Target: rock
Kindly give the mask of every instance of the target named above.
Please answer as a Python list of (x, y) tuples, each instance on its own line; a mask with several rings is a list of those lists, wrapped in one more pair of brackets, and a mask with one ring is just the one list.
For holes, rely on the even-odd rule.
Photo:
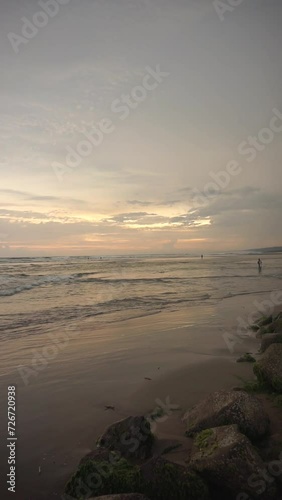
[(265, 334), (262, 338), (260, 350), (261, 353), (264, 353), (271, 344), (276, 343), (282, 343), (282, 333), (274, 333), (270, 334)]
[(257, 332), (256, 336), (257, 338), (261, 338), (266, 334), (278, 333), (282, 333), (282, 313), (279, 313), (279, 314), (272, 318), (272, 321), (260, 326), (259, 330)]
[(259, 361), (255, 364), (253, 369), (255, 374), (257, 377), (259, 382), (268, 386), (278, 393), (282, 393), (282, 344), (271, 344), (264, 353)]
[(271, 328), (266, 327), (262, 326), (263, 327), (260, 327), (256, 334), (256, 338), (260, 339), (264, 337), (263, 336), (271, 332)]
[(250, 353), (246, 353), (241, 356), (241, 357), (237, 359), (237, 362), (249, 362), (253, 363), (257, 361), (256, 360)]
[(183, 420), (187, 425), (187, 435), (192, 436), (196, 433), (211, 427), (216, 427), (224, 425), (237, 424), (240, 431), (252, 440), (258, 439), (264, 436), (268, 430), (269, 426), (269, 417), (265, 412), (261, 402), (255, 396), (251, 395), (244, 391), (239, 391), (219, 391), (211, 394), (185, 414)]
[(282, 333), (282, 313), (279, 313), (274, 319), (274, 320), (272, 324), (273, 333)]
[(211, 489), (218, 488), (220, 493), (219, 498), (227, 498), (234, 500), (256, 499), (257, 498), (263, 500), (274, 499), (277, 492), (275, 480), (268, 476), (269, 482), (265, 480), (266, 467), (255, 449), (247, 437), (240, 433), (237, 425), (230, 425), (206, 430), (197, 435), (194, 441), (191, 458), (190, 466), (204, 478), (208, 483)]
[(98, 447), (119, 452), (124, 458), (145, 459), (150, 458), (154, 438), (151, 432), (150, 422), (143, 416), (138, 416), (134, 417), (130, 417), (112, 424), (99, 439), (97, 443)]
[(136, 491), (140, 491), (141, 485), (140, 467), (131, 464), (126, 460), (113, 453), (110, 453), (107, 460), (103, 460), (99, 457), (86, 461), (79, 466), (77, 470), (68, 482), (65, 488), (65, 493), (74, 499), (83, 500), (92, 497), (98, 497), (104, 495), (131, 493)]
[(96, 497), (95, 498), (93, 497), (88, 500), (92, 500), (136, 500), (149, 500), (149, 499), (141, 494), (135, 493), (131, 494), (127, 494), (115, 495), (111, 495)]
[(156, 457), (141, 466), (141, 472), (144, 492), (150, 499), (157, 500), (208, 500), (210, 497), (208, 487), (200, 476), (189, 468), (179, 464), (173, 463), (161, 457)]
[[(210, 500), (208, 489), (202, 478), (194, 471), (188, 469), (187, 467), (172, 463), (160, 457), (152, 459), (141, 466), (131, 464), (123, 458), (119, 458), (114, 452), (109, 452), (108, 461), (97, 457), (93, 460), (89, 459), (81, 464), (78, 469), (67, 484), (64, 492), (71, 498), (79, 500), (85, 500), (92, 497), (95, 498), (108, 494), (110, 499), (112, 495), (117, 495), (116, 499), (130, 499), (143, 500), (148, 497), (151, 500)], [(124, 495), (131, 492), (131, 496)]]
[(270, 324), (273, 322), (273, 316), (271, 315), (269, 316), (260, 318), (257, 323), (260, 327), (269, 325)]

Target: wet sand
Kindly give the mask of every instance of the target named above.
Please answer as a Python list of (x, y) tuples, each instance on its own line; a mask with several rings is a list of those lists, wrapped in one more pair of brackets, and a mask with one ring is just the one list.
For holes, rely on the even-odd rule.
[[(36, 335), (20, 340), (16, 346), (6, 342), (2, 351), (3, 358), (0, 381), (1, 388), (0, 422), (1, 429), (7, 429), (5, 398), (7, 385), (15, 384), (17, 389), (17, 492), (12, 498), (22, 500), (49, 500), (61, 498), (64, 485), (81, 458), (95, 447), (96, 439), (110, 423), (130, 415), (149, 413), (161, 402), (168, 400), (179, 407), (165, 421), (157, 423), (156, 434), (162, 439), (160, 447), (183, 434), (182, 424), (179, 417), (190, 407), (211, 391), (240, 385), (239, 377), (252, 378), (252, 366), (248, 364), (236, 364), (239, 354), (248, 351), (255, 354), (259, 344), (253, 337), (246, 337), (245, 341), (235, 345), (234, 352), (230, 352), (223, 336), (228, 332), (235, 335), (238, 327), (238, 316), (246, 318), (254, 309), (254, 297), (248, 296), (225, 300), (219, 305), (194, 307), (181, 312), (165, 313), (123, 322), (95, 330), (95, 325), (89, 321), (79, 326), (79, 333), (43, 368), (24, 385), (16, 368), (18, 364), (31, 366), (35, 348), (40, 353), (47, 340)], [(1, 446), (0, 457), (0, 470), (6, 474), (7, 450)], [(4, 488), (1, 498), (10, 498)], [(113, 406), (114, 410), (106, 410), (104, 406)]]

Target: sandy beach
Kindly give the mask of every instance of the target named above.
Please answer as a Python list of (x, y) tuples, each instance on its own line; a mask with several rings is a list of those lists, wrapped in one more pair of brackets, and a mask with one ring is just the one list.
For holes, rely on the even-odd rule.
[[(205, 306), (190, 308), (185, 311), (156, 314), (149, 317), (130, 320), (99, 329), (93, 334), (93, 327), (90, 320), (81, 325), (79, 337), (68, 342), (49, 363), (30, 375), (25, 384), (19, 373), (12, 375), (12, 365), (17, 366), (20, 358), (22, 365), (31, 367), (31, 355), (44, 348), (44, 342), (35, 336), (21, 339), (13, 359), (8, 356), (9, 344), (4, 345), (1, 384), (1, 394), (5, 394), (5, 387), (13, 383), (17, 388), (17, 446), (18, 488), (14, 498), (21, 500), (47, 500), (60, 498), (65, 484), (82, 457), (94, 448), (96, 440), (108, 425), (127, 416), (150, 413), (156, 406), (172, 404), (174, 409), (165, 421), (157, 423), (156, 435), (161, 438), (160, 447), (184, 435), (180, 418), (186, 410), (212, 391), (241, 385), (240, 378), (253, 378), (251, 363), (235, 363), (240, 353), (250, 352), (256, 355), (259, 341), (249, 334), (244, 340), (235, 344), (232, 353), (223, 338), (227, 331), (238, 339), (238, 317), (247, 319), (250, 313), (257, 313), (254, 304), (256, 296), (228, 298), (216, 306)], [(6, 411), (3, 402), (1, 406), (1, 428), (5, 428)], [(1, 470), (5, 469), (6, 453), (1, 450)]]

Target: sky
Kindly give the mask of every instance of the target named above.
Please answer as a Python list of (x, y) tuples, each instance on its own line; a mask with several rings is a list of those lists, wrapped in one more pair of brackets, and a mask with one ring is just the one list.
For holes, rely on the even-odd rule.
[(87, 255), (231, 251), (281, 245), (282, 177), (282, 97), (281, 90), (282, 4), (281, 0), (144, 0), (1, 0), (0, 13), (1, 44), (0, 135), (0, 256)]

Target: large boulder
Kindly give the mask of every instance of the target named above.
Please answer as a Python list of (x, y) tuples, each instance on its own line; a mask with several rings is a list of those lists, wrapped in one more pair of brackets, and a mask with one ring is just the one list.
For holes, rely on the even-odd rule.
[(273, 333), (271, 334), (267, 334), (263, 335), (261, 343), (260, 352), (263, 353), (266, 351), (269, 346), (275, 343), (282, 343), (282, 333)]
[(151, 431), (150, 422), (143, 416), (138, 416), (127, 418), (112, 424), (98, 440), (97, 445), (98, 447), (119, 452), (123, 457), (133, 459), (146, 459), (150, 457), (154, 439)]
[(268, 500), (276, 498), (277, 491), (274, 478), (267, 476), (268, 480), (266, 480), (266, 467), (255, 449), (247, 437), (240, 433), (237, 425), (231, 425), (208, 429), (202, 432), (195, 437), (190, 462), (190, 466), (204, 478), (210, 486), (213, 491), (214, 487), (219, 492), (217, 498), (235, 500), (255, 499)]
[(208, 487), (200, 476), (186, 466), (174, 463), (171, 462), (161, 457), (155, 457), (141, 466), (141, 472), (143, 487), (143, 491), (151, 500), (208, 500), (210, 499)]
[(277, 392), (282, 393), (282, 344), (271, 344), (262, 356), (260, 360), (255, 364), (253, 369), (255, 374), (260, 382), (268, 386)]
[(249, 394), (244, 391), (219, 391), (212, 393), (205, 399), (196, 405), (190, 410), (186, 412), (183, 419), (187, 426), (187, 435), (192, 436), (196, 433), (209, 428), (233, 424), (237, 424), (240, 431), (252, 440), (256, 440), (262, 437), (267, 433), (269, 426), (269, 418), (264, 410), (260, 401), (254, 396)]

